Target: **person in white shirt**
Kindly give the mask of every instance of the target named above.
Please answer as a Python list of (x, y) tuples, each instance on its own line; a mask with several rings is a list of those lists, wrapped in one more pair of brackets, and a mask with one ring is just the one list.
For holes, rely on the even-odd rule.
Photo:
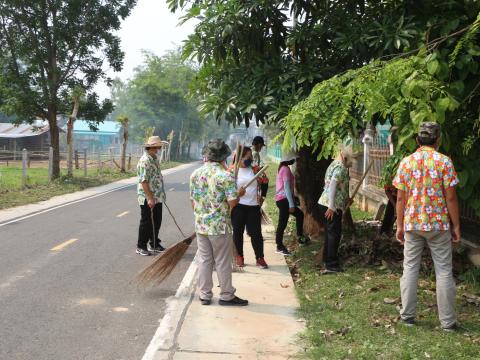
[[(256, 181), (245, 188), (245, 195), (241, 197), (239, 203), (232, 211), (233, 240), (238, 254), (236, 260), (237, 266), (244, 267), (244, 261), (243, 245), (245, 228), (250, 236), (256, 259), (256, 265), (264, 269), (269, 268), (264, 258), (264, 249), (263, 238), (261, 230), (261, 224), (260, 199), (258, 182)], [(247, 183), (255, 176), (252, 166), (252, 151), (250, 147), (244, 147), (241, 156), (239, 169), (237, 179), (237, 189), (244, 188)]]

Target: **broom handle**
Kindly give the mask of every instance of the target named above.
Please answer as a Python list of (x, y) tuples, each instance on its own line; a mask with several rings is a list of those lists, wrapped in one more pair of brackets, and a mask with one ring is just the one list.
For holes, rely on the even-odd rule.
[(155, 228), (154, 219), (153, 208), (150, 208), (151, 212), (151, 216), (152, 230), (152, 235), (153, 249), (155, 250), (156, 245), (156, 241)]
[(176, 226), (180, 232), (183, 237), (187, 237), (186, 236), (181, 229), (176, 220), (176, 219), (170, 209), (166, 203), (167, 202), (162, 203), (164, 204), (166, 208), (173, 220)]
[(267, 164), (260, 170), (259, 171), (254, 177), (243, 186), (241, 186), (245, 189), (258, 179), (267, 169), (270, 166)]
[(351, 205), (351, 199), (352, 201), (355, 197), (361, 186), (363, 181), (371, 168), (373, 164), (373, 161), (371, 161), (366, 169), (364, 173), (357, 184), (354, 190), (352, 195), (349, 200), (350, 200), (346, 207), (344, 211), (348, 210)]

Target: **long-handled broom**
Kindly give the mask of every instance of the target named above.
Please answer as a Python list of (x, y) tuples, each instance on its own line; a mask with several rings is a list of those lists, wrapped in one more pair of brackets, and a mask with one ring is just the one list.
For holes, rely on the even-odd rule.
[[(180, 261), (197, 235), (195, 233), (190, 236), (170, 247), (158, 257), (153, 260), (144, 270), (137, 275), (136, 279), (139, 285), (146, 286), (153, 286), (158, 285), (164, 281), (169, 276)], [(168, 206), (164, 201), (164, 204), (172, 218), (176, 226), (182, 235), (185, 236)], [(152, 211), (152, 225), (154, 231), (153, 215)]]

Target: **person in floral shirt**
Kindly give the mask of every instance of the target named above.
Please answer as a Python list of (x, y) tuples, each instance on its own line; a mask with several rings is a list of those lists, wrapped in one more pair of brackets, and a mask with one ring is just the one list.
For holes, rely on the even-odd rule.
[(203, 166), (193, 172), (190, 178), (190, 196), (194, 213), (198, 249), (197, 253), (198, 273), (198, 282), (200, 290), (200, 300), (203, 305), (210, 305), (213, 294), (212, 290), (213, 286), (212, 276), (214, 263), (221, 289), (219, 304), (242, 306), (248, 305), (248, 301), (235, 296), (235, 289), (232, 285), (232, 248), (233, 242), (230, 216), (231, 210), (239, 203), (239, 198), (245, 194), (245, 190), (241, 188), (237, 192), (234, 175), (226, 171), (225, 159), (231, 154), (231, 149), (220, 139), (210, 141), (205, 147), (203, 153), (206, 160)]
[(342, 231), (342, 213), (350, 200), (349, 193), (349, 174), (348, 169), (352, 164), (352, 152), (350, 147), (343, 147), (338, 156), (328, 167), (325, 176), (325, 186), (318, 202), (318, 206), (321, 220), (325, 227), (325, 231), (324, 252), (323, 256), (325, 263), (325, 268), (323, 273), (336, 273), (344, 271), (340, 266), (338, 252)]
[[(144, 145), (145, 151), (137, 165), (137, 175), (138, 179), (137, 192), (137, 197), (141, 212), (136, 254), (146, 256), (166, 250), (160, 243), (161, 241), (158, 236), (162, 221), (162, 204), (165, 200), (165, 195), (163, 179), (157, 154), (158, 149), (164, 145), (159, 136), (151, 136)], [(154, 225), (152, 225), (152, 217)]]
[(396, 211), (397, 215), (397, 240), (404, 245), (404, 270), (400, 283), (402, 306), (400, 313), (402, 321), (408, 325), (414, 325), (416, 313), (416, 297), (418, 277), (422, 254), (425, 244), (429, 246), (435, 267), (438, 313), (442, 328), (448, 331), (457, 329), (455, 309), (455, 287), (452, 268), (452, 244), (460, 241), (460, 226), (458, 204), (455, 187), (459, 182), (451, 159), (435, 150), (439, 147), (441, 136), (441, 125), (431, 122), (420, 124), (417, 142), (420, 146), (416, 152), (408, 156), (401, 161), (393, 184), (398, 190)]

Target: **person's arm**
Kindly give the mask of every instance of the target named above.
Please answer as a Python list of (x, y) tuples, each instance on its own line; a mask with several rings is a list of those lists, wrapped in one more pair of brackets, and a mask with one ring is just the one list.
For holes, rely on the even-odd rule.
[(286, 179), (283, 181), (285, 194), (289, 204), (289, 208), (291, 209), (295, 209), (295, 204), (292, 193), (289, 180)]
[(451, 230), (452, 234), (452, 243), (459, 243), (461, 238), (460, 227), (459, 205), (455, 187), (453, 186), (446, 189), (446, 202), (449, 215), (451, 221), (453, 226)]
[(397, 193), (396, 211), (397, 215), (397, 230), (396, 237), (399, 242), (403, 245), (405, 240), (404, 237), (404, 213), (406, 201), (406, 192), (402, 190), (399, 189)]
[(326, 212), (325, 211), (325, 216), (328, 220), (332, 220), (334, 215), (336, 212), (335, 201), (335, 197), (337, 189), (337, 180), (333, 178), (332, 178), (330, 182), (329, 189), (328, 208)]

